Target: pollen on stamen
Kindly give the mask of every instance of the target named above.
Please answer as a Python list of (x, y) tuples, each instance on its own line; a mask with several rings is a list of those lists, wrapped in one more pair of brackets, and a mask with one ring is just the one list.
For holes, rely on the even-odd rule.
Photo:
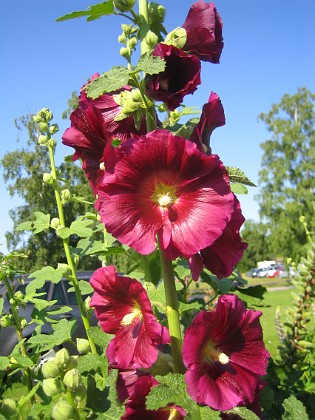
[(160, 207), (166, 207), (172, 204), (174, 200), (173, 199), (169, 193), (161, 195), (160, 195), (157, 200)]
[(224, 365), (229, 363), (229, 358), (225, 353), (221, 352), (218, 357), (218, 361), (222, 364)]
[(99, 166), (100, 170), (105, 171), (105, 166), (104, 162), (101, 162)]
[(136, 318), (140, 317), (141, 313), (141, 310), (139, 309), (133, 309), (130, 313), (126, 314), (121, 321), (120, 325), (121, 324), (123, 326), (127, 326), (132, 324)]

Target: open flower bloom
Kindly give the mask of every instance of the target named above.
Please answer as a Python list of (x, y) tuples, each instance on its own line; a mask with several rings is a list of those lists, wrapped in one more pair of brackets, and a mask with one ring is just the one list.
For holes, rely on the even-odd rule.
[(222, 21), (216, 9), (215, 5), (211, 2), (208, 4), (203, 0), (199, 0), (191, 6), (185, 21), (182, 27), (186, 30), (187, 40), (183, 50), (194, 54), (204, 61), (215, 63), (219, 63), (220, 58), (223, 47), (222, 26)]
[(259, 375), (265, 375), (269, 356), (263, 342), (262, 331), (259, 320), (261, 312), (246, 309), (244, 303), (235, 295), (221, 295), (214, 311), (203, 311), (197, 314), (185, 333), (182, 352), (184, 364), (187, 368), (186, 375), (187, 390), (190, 396), (198, 403), (207, 405), (217, 410), (228, 410), (236, 406), (249, 404), (253, 403), (260, 380)]
[(126, 154), (116, 163), (113, 174), (105, 174), (103, 183), (99, 188), (98, 208), (107, 230), (120, 241), (135, 249), (139, 253), (148, 254), (154, 251), (156, 244), (156, 234), (160, 239), (160, 245), (170, 260), (179, 256), (190, 257), (215, 242), (222, 234), (230, 220), (234, 209), (234, 196), (230, 189), (228, 175), (222, 163), (216, 155), (207, 156), (199, 151), (195, 144), (166, 130), (156, 130), (129, 142), (125, 142), (121, 147), (126, 149)]
[(146, 92), (148, 96), (158, 101), (164, 102), (168, 107), (172, 111), (180, 105), (186, 95), (193, 93), (201, 82), (200, 76), (201, 66), (200, 61), (196, 56), (187, 54), (174, 46), (161, 43), (155, 47), (153, 54), (155, 56), (159, 56), (167, 63), (164, 71), (157, 74), (146, 76)]
[(232, 274), (235, 267), (242, 257), (244, 251), (247, 247), (247, 243), (242, 242), (239, 232), (241, 227), (245, 220), (244, 215), (243, 217), (238, 199), (234, 195), (234, 210), (230, 220), (220, 237), (210, 246), (202, 250), (197, 254), (190, 258), (189, 262), (192, 272), (192, 276), (194, 280), (198, 280), (200, 274), (204, 266), (219, 278), (226, 277)]
[(168, 329), (162, 326), (157, 320), (153, 313), (149, 299), (146, 292), (141, 283), (134, 279), (127, 277), (117, 275), (113, 266), (108, 266), (96, 270), (91, 279), (90, 282), (94, 290), (90, 305), (95, 308), (95, 313), (101, 327), (105, 332), (116, 335), (107, 346), (107, 355), (109, 362), (112, 367), (124, 369), (148, 368), (156, 361), (158, 354), (158, 345), (169, 343), (169, 334)]
[(185, 410), (181, 407), (170, 404), (156, 410), (148, 410), (146, 407), (146, 397), (152, 388), (158, 385), (158, 383), (154, 377), (150, 375), (143, 375), (138, 377), (137, 381), (134, 384), (133, 392), (125, 404), (126, 410), (125, 414), (120, 418), (123, 420), (141, 420), (145, 419), (160, 420), (181, 420), (185, 418), (186, 414)]
[(200, 119), (198, 123), (194, 129), (189, 139), (191, 141), (197, 144), (199, 151), (206, 151), (206, 154), (211, 155), (210, 138), (212, 133), (215, 128), (225, 125), (225, 116), (223, 107), (221, 101), (219, 97), (215, 92), (211, 92), (209, 99), (207, 103), (203, 105), (202, 112)]

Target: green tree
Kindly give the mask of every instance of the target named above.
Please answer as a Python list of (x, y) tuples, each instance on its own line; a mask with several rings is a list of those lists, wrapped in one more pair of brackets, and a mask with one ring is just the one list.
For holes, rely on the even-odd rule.
[(260, 216), (266, 224), (269, 241), (269, 249), (275, 256), (292, 257), (296, 262), (304, 254), (307, 241), (304, 227), (298, 218), (303, 215), (309, 228), (314, 234), (315, 224), (315, 202), (314, 198), (315, 188), (315, 132), (314, 128), (315, 116), (314, 106), (315, 96), (305, 88), (299, 88), (297, 93), (293, 95), (284, 95), (279, 103), (273, 105), (268, 113), (262, 113), (259, 117), (266, 125), (271, 135), (270, 139), (261, 144), (264, 151), (262, 162), (262, 168), (259, 174), (260, 195), (258, 199), (260, 206)]
[[(62, 242), (56, 236), (55, 231), (45, 231), (35, 235), (31, 232), (27, 233), (15, 230), (16, 226), (25, 221), (34, 219), (34, 212), (39, 211), (48, 214), (52, 217), (57, 217), (57, 213), (53, 188), (43, 181), (43, 173), (49, 171), (49, 157), (46, 148), (39, 145), (37, 132), (31, 114), (20, 118), (15, 121), (16, 126), (20, 132), (26, 131), (28, 139), (25, 146), (12, 152), (5, 154), (1, 161), (4, 179), (11, 197), (16, 196), (22, 199), (24, 203), (11, 210), (10, 215), (13, 221), (13, 230), (6, 233), (7, 246), (10, 251), (17, 250), (25, 253), (28, 257), (22, 260), (22, 269), (28, 271), (48, 265), (54, 265), (64, 261)], [(73, 195), (84, 197), (84, 199), (93, 203), (94, 198), (85, 175), (81, 168), (72, 162), (64, 162), (57, 168), (64, 180), (63, 189), (69, 189)], [(94, 210), (93, 205), (74, 201), (69, 201), (64, 208), (66, 222), (67, 226), (80, 215)], [(86, 262), (82, 261), (79, 268), (95, 268), (96, 260), (90, 258)], [(71, 236), (71, 245), (76, 246), (77, 238)]]

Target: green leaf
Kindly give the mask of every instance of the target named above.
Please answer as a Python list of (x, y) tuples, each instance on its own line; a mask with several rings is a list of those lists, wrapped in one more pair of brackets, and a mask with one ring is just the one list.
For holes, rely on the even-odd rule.
[(186, 311), (194, 310), (198, 310), (201, 309), (202, 305), (199, 302), (195, 301), (190, 303), (179, 302), (179, 313), (181, 314)]
[(301, 401), (300, 401), (293, 395), (292, 395), (283, 402), (283, 406), (285, 410), (284, 414), (282, 418), (284, 420), (309, 420), (306, 410), (304, 406)]
[(150, 54), (145, 54), (140, 57), (140, 58), (135, 68), (135, 71), (142, 71), (150, 75), (157, 74), (164, 71), (165, 70), (166, 62), (162, 59), (159, 57), (153, 56)]
[(58, 283), (63, 276), (64, 272), (64, 268), (60, 268), (54, 269), (54, 268), (50, 266), (46, 266), (40, 270), (38, 270), (30, 274), (29, 278), (33, 280), (27, 285), (26, 289), (26, 293), (29, 294), (34, 293), (35, 291), (43, 286), (47, 280), (51, 281), (54, 283)]
[(127, 84), (129, 80), (129, 70), (125, 67), (119, 66), (115, 66), (107, 72), (103, 74), (88, 84), (85, 89), (88, 97), (94, 99), (98, 98), (100, 96), (105, 93), (115, 91), (121, 88)]
[(107, 362), (107, 360), (105, 360), (103, 356), (98, 355), (94, 354), (87, 354), (85, 355), (81, 355), (78, 360), (79, 360), (78, 369), (81, 373), (86, 372), (94, 371), (101, 367), (102, 371), (104, 366)]
[(87, 21), (92, 21), (100, 18), (105, 15), (109, 15), (114, 13), (114, 7), (113, 2), (114, 1), (110, 0), (109, 1), (100, 3), (90, 6), (87, 10), (79, 11), (75, 11), (71, 13), (67, 14), (56, 19), (57, 22), (59, 22), (67, 20), (82, 17), (86, 17), (87, 15)]
[(252, 411), (244, 407), (236, 407), (232, 409), (224, 412), (224, 413), (231, 414), (237, 416), (243, 420), (259, 420), (259, 417)]
[(33, 361), (29, 358), (18, 353), (15, 353), (14, 356), (13, 356), (16, 361), (17, 364), (22, 367), (27, 368), (25, 367), (30, 367), (34, 365)]
[(233, 293), (240, 297), (247, 305), (248, 306), (263, 306), (264, 293), (265, 294), (267, 290), (267, 289), (261, 285), (256, 285), (258, 286), (252, 286), (245, 288), (237, 288), (237, 290), (233, 291)]
[(245, 185), (238, 183), (231, 182), (230, 186), (233, 193), (236, 194), (244, 194), (244, 195), (248, 194), (248, 189)]
[(256, 186), (245, 174), (242, 170), (236, 167), (226, 167), (229, 177), (232, 183), (233, 182), (238, 183), (250, 186), (256, 187)]
[(18, 407), (20, 408), (29, 401), (31, 400), (31, 399), (36, 393), (41, 384), (39, 382), (34, 386), (33, 386), (30, 392), (25, 396), (20, 399), (18, 403)]
[(72, 333), (73, 333), (76, 327), (76, 321), (74, 320), (69, 321), (65, 319), (61, 319), (58, 323), (52, 325), (54, 332), (51, 334), (39, 334), (30, 338), (28, 341), (29, 347), (34, 347), (38, 345), (42, 351), (47, 351), (56, 346), (59, 346), (66, 341), (70, 341), (72, 337)]
[(4, 356), (0, 356), (0, 371), (4, 371), (8, 366), (10, 363), (8, 358)]
[(59, 228), (57, 231), (58, 236), (64, 239), (68, 238), (71, 234), (76, 235), (80, 237), (88, 237), (92, 235), (93, 231), (90, 227), (87, 227), (93, 223), (93, 221), (92, 220), (88, 220), (79, 218), (78, 219), (71, 223), (70, 228), (66, 227)]
[[(90, 295), (92, 294), (94, 289), (92, 287), (89, 282), (84, 280), (80, 280), (78, 283), (79, 285), (80, 291), (82, 295)], [(75, 290), (73, 286), (71, 286), (67, 291), (67, 293), (71, 293), (76, 291)]]
[(96, 327), (91, 327), (88, 332), (89, 337), (93, 340), (92, 341), (105, 351), (110, 340), (112, 339), (113, 335), (104, 333), (102, 330), (99, 326), (94, 326)]
[(197, 406), (196, 408), (191, 411), (189, 419), (194, 420), (219, 420), (221, 419), (220, 412), (213, 410), (209, 407), (201, 407)]
[(29, 230), (33, 230), (34, 229), (35, 234), (43, 231), (44, 230), (49, 228), (50, 224), (50, 216), (49, 214), (45, 214), (41, 212), (34, 212), (35, 217), (35, 221), (28, 222), (24, 222), (18, 225), (16, 228), (17, 231)]

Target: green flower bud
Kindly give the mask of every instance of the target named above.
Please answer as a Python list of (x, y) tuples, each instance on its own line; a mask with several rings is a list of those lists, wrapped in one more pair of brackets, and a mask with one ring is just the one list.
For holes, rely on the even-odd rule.
[(50, 173), (44, 173), (43, 176), (43, 182), (48, 185), (53, 185), (54, 183), (54, 179), (52, 174)]
[(125, 35), (126, 34), (122, 34), (118, 36), (118, 42), (124, 44), (128, 43), (127, 42), (127, 39)]
[(165, 18), (166, 12), (166, 8), (154, 2), (151, 2), (149, 3), (148, 12), (150, 22), (163, 23)]
[(66, 364), (66, 370), (68, 371), (77, 367), (78, 365), (78, 355), (74, 355), (76, 356), (70, 356), (69, 359)]
[(75, 401), (78, 407), (85, 404), (83, 403), (85, 402), (87, 395), (87, 390), (86, 388), (82, 383), (76, 390), (74, 395)]
[(131, 96), (133, 101), (138, 102), (142, 102), (143, 99), (141, 93), (139, 89), (133, 89), (131, 92)]
[(63, 379), (64, 386), (65, 384), (67, 388), (73, 391), (79, 388), (80, 385), (82, 385), (82, 379), (80, 373), (77, 369), (72, 369), (67, 372), (66, 373)]
[(39, 135), (38, 140), (39, 145), (43, 146), (47, 146), (48, 137), (45, 135)]
[(40, 132), (45, 133), (47, 133), (49, 131), (49, 127), (48, 123), (44, 122), (40, 122), (39, 124), (39, 128)]
[(122, 23), (121, 28), (126, 37), (129, 37), (127, 36), (131, 35), (132, 31), (133, 28), (131, 24), (123, 24)]
[(132, 37), (131, 39), (130, 37), (129, 43), (129, 47), (130, 49), (134, 49), (136, 46), (138, 42), (138, 39), (136, 37)]
[(149, 47), (149, 48), (153, 50), (156, 45), (157, 45), (158, 41), (158, 36), (153, 32), (149, 30), (146, 35), (145, 37), (145, 41)]
[(47, 143), (49, 147), (51, 147), (53, 149), (56, 147), (57, 143), (56, 139), (51, 138)]
[(34, 116), (33, 117), (33, 121), (36, 123), (40, 123), (42, 121), (42, 117), (38, 114)]
[(79, 353), (83, 354), (87, 354), (90, 350), (89, 340), (81, 338), (77, 338), (76, 340), (77, 346), (77, 350), (78, 348)]
[(187, 34), (185, 29), (180, 27), (177, 27), (166, 36), (165, 43), (169, 45), (172, 45), (180, 49), (183, 48), (186, 43), (187, 39)]
[(60, 371), (59, 367), (54, 359), (53, 359), (45, 362), (42, 366), (42, 373), (44, 378), (53, 378), (57, 377), (60, 373)]
[(60, 228), (60, 222), (59, 218), (52, 218), (50, 223), (52, 228), (54, 229), (58, 229), (59, 226)]
[(43, 380), (43, 390), (46, 395), (51, 397), (60, 393), (63, 389), (61, 379), (52, 377), (44, 379)]
[(28, 324), (27, 320), (24, 318), (23, 317), (20, 321), (20, 325), (21, 329), (27, 328), (26, 327)]
[(19, 302), (23, 300), (24, 298), (24, 294), (20, 291), (16, 291), (14, 295), (16, 302)]
[(48, 122), (53, 119), (53, 113), (47, 108), (43, 108), (36, 114), (41, 117), (41, 121)]
[(130, 53), (128, 48), (124, 47), (123, 46), (120, 50), (120, 55), (125, 58), (128, 59), (130, 58)]
[(65, 369), (70, 358), (70, 355), (67, 349), (63, 348), (57, 352), (55, 358), (55, 360), (58, 365), (61, 369)]
[(118, 10), (122, 12), (127, 12), (131, 11), (134, 6), (135, 2), (135, 0), (113, 0), (114, 5), (116, 8)]
[(59, 420), (72, 419), (73, 417), (73, 407), (67, 401), (63, 400), (62, 400), (55, 404), (53, 408), (52, 413), (52, 418), (55, 420)]
[(11, 317), (11, 316), (7, 314), (3, 316), (0, 319), (0, 326), (3, 328), (9, 327), (10, 326), (12, 322)]
[(70, 189), (66, 189), (61, 191), (61, 199), (63, 204), (69, 203), (71, 200), (71, 194), (69, 190)]
[(4, 398), (1, 404), (1, 413), (6, 419), (17, 418), (17, 402), (12, 399)]
[(54, 134), (55, 134), (59, 131), (59, 127), (58, 124), (52, 124), (51, 126), (50, 124), (49, 133), (53, 135)]

